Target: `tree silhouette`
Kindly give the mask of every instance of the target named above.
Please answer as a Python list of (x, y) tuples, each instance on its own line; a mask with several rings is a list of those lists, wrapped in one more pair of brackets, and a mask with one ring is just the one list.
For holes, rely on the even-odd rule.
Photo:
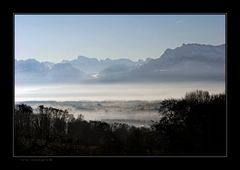
[(169, 137), (170, 145), (169, 143), (170, 148), (169, 152), (173, 154), (180, 155), (224, 155), (226, 151), (226, 147), (225, 143), (226, 139), (226, 102), (224, 94), (214, 95), (210, 96), (207, 91), (201, 91), (197, 90), (186, 94), (185, 98), (179, 100), (173, 99), (165, 100), (161, 103), (161, 107), (159, 111), (163, 118), (156, 124), (154, 126), (157, 130), (165, 134)]
[(159, 114), (161, 115), (161, 119), (149, 128), (139, 128), (125, 124), (119, 123), (110, 124), (100, 121), (86, 121), (81, 114), (76, 118), (66, 110), (63, 110), (51, 107), (46, 107), (41, 105), (34, 110), (31, 107), (24, 104), (16, 105), (14, 112), (14, 154), (17, 155), (131, 155), (135, 156), (142, 155), (149, 155), (153, 156), (158, 155), (226, 155), (226, 98), (225, 94), (221, 94), (211, 95), (206, 91), (197, 90), (186, 94), (184, 98), (180, 99), (169, 99), (163, 100), (160, 104)]

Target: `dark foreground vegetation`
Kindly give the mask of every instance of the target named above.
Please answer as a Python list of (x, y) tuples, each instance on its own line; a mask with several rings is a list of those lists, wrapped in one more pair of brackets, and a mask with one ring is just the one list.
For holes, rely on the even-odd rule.
[(159, 104), (160, 108), (158, 113), (163, 117), (150, 128), (139, 128), (120, 123), (109, 124), (99, 121), (84, 121), (82, 114), (75, 118), (68, 111), (40, 105), (35, 113), (30, 106), (22, 104), (15, 106), (14, 119), (14, 155), (19, 156), (25, 155), (30, 156), (95, 156), (99, 155), (108, 156), (185, 156), (216, 156), (220, 155), (224, 156), (226, 153), (226, 100), (225, 94), (211, 95), (207, 92), (203, 91), (194, 91), (186, 94), (185, 98), (181, 99), (166, 99)]

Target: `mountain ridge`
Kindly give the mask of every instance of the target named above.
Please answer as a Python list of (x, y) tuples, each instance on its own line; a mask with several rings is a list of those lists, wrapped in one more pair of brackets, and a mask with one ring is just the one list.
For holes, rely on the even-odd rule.
[(51, 82), (78, 83), (90, 82), (114, 82), (143, 81), (163, 81), (172, 80), (203, 79), (219, 79), (223, 80), (225, 76), (225, 44), (215, 45), (211, 45), (192, 43), (184, 44), (174, 49), (167, 48), (160, 57), (154, 59), (152, 58), (148, 58), (144, 60), (133, 61), (127, 58), (113, 59), (106, 58), (101, 60), (84, 56), (79, 56), (75, 59), (71, 60), (63, 60), (62, 62), (54, 64), (54, 63), (46, 61), (40, 62), (35, 59), (19, 60), (15, 60), (15, 71), (16, 83), (25, 83), (35, 82), (36, 77), (39, 81), (36, 82), (46, 81), (46, 83)]

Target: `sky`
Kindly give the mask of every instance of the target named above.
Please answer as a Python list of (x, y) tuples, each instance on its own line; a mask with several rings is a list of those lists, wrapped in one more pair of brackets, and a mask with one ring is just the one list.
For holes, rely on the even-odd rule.
[(77, 58), (77, 56), (83, 56), (100, 59), (111, 58), (109, 59), (128, 58), (135, 61), (139, 59), (154, 58), (160, 57), (167, 48), (173, 49), (180, 46), (184, 43), (193, 43), (219, 45), (225, 43), (225, 15), (220, 15), (15, 15), (15, 58), (19, 60), (33, 58), (39, 61), (48, 61), (56, 63), (65, 60), (71, 60)]

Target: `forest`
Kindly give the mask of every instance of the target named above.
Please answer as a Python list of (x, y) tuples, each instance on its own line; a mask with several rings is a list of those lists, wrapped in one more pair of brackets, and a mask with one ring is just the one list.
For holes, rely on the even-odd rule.
[(81, 113), (77, 118), (76, 118), (66, 110), (51, 107), (47, 107), (43, 105), (38, 106), (37, 110), (33, 112), (33, 108), (25, 104), (16, 104), (14, 110), (14, 155), (17, 156), (226, 156), (226, 120), (227, 116), (226, 109), (226, 94), (211, 94), (207, 91), (198, 90), (186, 93), (185, 97), (178, 99), (173, 98), (162, 100), (159, 104), (159, 115), (161, 115), (161, 119), (153, 124), (150, 128), (142, 127), (136, 127), (121, 123), (114, 123), (110, 124), (102, 121), (86, 121)]

